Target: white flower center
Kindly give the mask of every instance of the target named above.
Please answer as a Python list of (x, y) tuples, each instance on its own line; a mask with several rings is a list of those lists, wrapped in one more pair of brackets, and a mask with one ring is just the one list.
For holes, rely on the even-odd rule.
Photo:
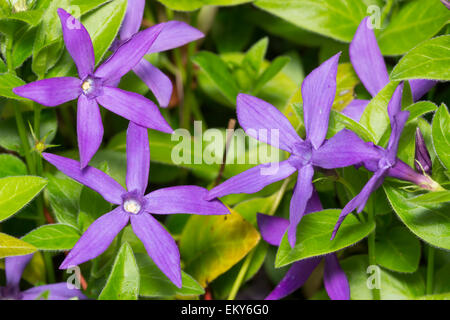
[(141, 204), (137, 201), (133, 199), (129, 199), (124, 202), (123, 207), (126, 212), (133, 214), (138, 214), (141, 210)]
[(92, 80), (88, 79), (89, 80), (84, 81), (81, 86), (82, 89), (85, 94), (87, 94), (91, 88), (92, 86)]

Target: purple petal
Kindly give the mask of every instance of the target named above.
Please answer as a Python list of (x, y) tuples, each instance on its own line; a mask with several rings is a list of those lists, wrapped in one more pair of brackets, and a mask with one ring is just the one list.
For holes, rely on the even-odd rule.
[(145, 4), (145, 0), (132, 0), (128, 2), (127, 9), (125, 17), (122, 26), (120, 30), (120, 40), (127, 40), (139, 31), (143, 18), (144, 14)]
[(344, 272), (340, 266), (338, 259), (335, 253), (333, 253), (325, 256), (325, 261), (324, 280), (325, 288), (331, 300), (350, 300), (350, 288), (348, 280)]
[(313, 151), (312, 160), (314, 165), (324, 168), (329, 169), (345, 167), (361, 163), (370, 159), (375, 159), (379, 158), (379, 153), (372, 143), (366, 143), (353, 132), (347, 129), (343, 129), (330, 139), (325, 142), (319, 149)]
[(218, 200), (205, 200), (208, 194), (208, 190), (204, 188), (196, 186), (176, 186), (160, 189), (152, 192), (145, 196), (146, 202), (146, 211), (155, 214), (189, 214), (212, 215), (224, 215), (230, 213), (226, 206)]
[(374, 173), (374, 174), (363, 188), (360, 193), (351, 200), (347, 204), (342, 210), (337, 223), (333, 231), (332, 235), (331, 240), (335, 237), (340, 227), (346, 216), (354, 210), (357, 209), (358, 214), (364, 209), (365, 205), (371, 194), (373, 192), (383, 183), (387, 170), (385, 169), (380, 169)]
[(95, 64), (95, 57), (92, 42), (88, 32), (82, 24), (76, 19), (64, 10), (59, 8), (57, 11), (61, 22), (64, 40), (67, 49), (74, 61), (77, 67), (80, 79), (84, 79), (88, 75), (92, 74)]
[(52, 107), (57, 106), (69, 101), (76, 99), (82, 93), (80, 79), (71, 77), (63, 77), (61, 78), (55, 78), (39, 80), (13, 89), (14, 93), (20, 96), (34, 101), (42, 105)]
[(257, 216), (257, 221), (260, 232), (263, 239), (270, 244), (275, 246), (279, 246), (281, 242), (282, 238), (286, 231), (289, 225), (289, 220), (280, 217), (272, 216), (267, 215), (258, 213)]
[(154, 67), (151, 63), (144, 59), (143, 59), (132, 69), (146, 84), (159, 102), (160, 106), (166, 108), (169, 104), (172, 96), (173, 86), (171, 80), (162, 72), (158, 68)]
[(101, 65), (95, 72), (95, 76), (108, 81), (113, 81), (122, 77), (138, 64), (150, 48), (153, 43), (158, 36), (164, 25), (159, 24), (140, 32), (136, 34), (130, 39), (119, 47), (108, 60)]
[(103, 133), (104, 133), (100, 109), (95, 99), (89, 99), (84, 95), (80, 95), (78, 100), (77, 121), (77, 128), (78, 142), (80, 157), (81, 168), (85, 168), (99, 148), (103, 138)]
[(351, 61), (354, 69), (360, 79), (370, 94), (375, 97), (378, 93), (389, 81), (389, 77), (383, 57), (380, 50), (373, 30), (368, 27), (367, 23), (368, 17), (367, 17), (362, 20), (350, 45), (349, 52)]
[(430, 90), (437, 84), (437, 81), (432, 80), (418, 79), (409, 80), (409, 82), (414, 102), (415, 101), (417, 101), (425, 95)]
[(288, 271), (285, 276), (277, 286), (266, 298), (266, 300), (278, 300), (283, 298), (287, 296), (295, 291), (303, 285), (320, 262), (322, 259), (322, 257), (314, 257), (298, 261), (293, 263), (291, 267)]
[(402, 132), (407, 121), (409, 116), (409, 111), (403, 111), (398, 114), (394, 116), (394, 122), (391, 123), (392, 130), (387, 149), (389, 157), (393, 160), (397, 157), (397, 153), (400, 140), (402, 133)]
[(304, 119), (307, 137), (311, 142), (315, 149), (319, 148), (325, 139), (328, 129), (329, 115), (336, 93), (336, 82), (337, 70), (340, 52), (315, 69), (304, 79), (301, 90), (302, 94), (303, 102)]
[(392, 96), (388, 104), (388, 113), (391, 123), (395, 121), (393, 121), (394, 116), (401, 112), (401, 106), (403, 90), (404, 85), (402, 81), (397, 87)]
[(130, 122), (127, 132), (127, 143), (126, 147), (127, 157), (127, 168), (126, 183), (128, 191), (132, 191), (137, 190), (141, 196), (144, 194), (148, 184), (150, 165), (150, 149), (147, 129), (132, 122)]
[(153, 53), (160, 52), (173, 49), (184, 45), (188, 43), (199, 39), (204, 37), (204, 34), (200, 31), (183, 22), (179, 21), (170, 21), (165, 23), (164, 22), (164, 27), (160, 34), (151, 47), (148, 53)]
[(302, 142), (296, 131), (292, 126), (288, 119), (276, 108), (270, 104), (258, 98), (245, 94), (239, 94), (237, 98), (237, 114), (239, 123), (249, 136), (251, 136), (261, 141), (269, 144), (275, 147), (292, 153), (294, 145)]
[(33, 256), (33, 253), (28, 255), (11, 257), (7, 257), (5, 260), (5, 264), (6, 280), (7, 286), (12, 287), (19, 287), (19, 285), (23, 272)]
[(131, 216), (131, 222), (133, 230), (138, 238), (142, 241), (149, 255), (158, 267), (177, 287), (181, 288), (182, 286), (180, 260), (180, 256), (178, 248), (174, 240), (161, 224), (149, 214), (142, 214)]
[[(277, 163), (271, 163), (258, 165), (235, 176), (227, 180), (221, 184), (210, 190), (205, 200), (209, 200), (231, 194), (245, 193), (249, 194), (257, 192), (261, 190), (268, 185), (286, 178), (293, 174), (296, 170), (295, 167), (291, 166), (288, 160)], [(270, 166), (278, 166), (277, 168), (272, 170)]]
[(429, 189), (431, 181), (428, 177), (413, 170), (410, 166), (399, 159), (396, 159), (395, 165), (387, 171), (387, 175), (398, 179), (411, 182), (426, 189)]
[(421, 131), (419, 127), (417, 127), (415, 137), (416, 138), (415, 145), (415, 167), (418, 172), (425, 172), (426, 174), (431, 176), (432, 170), (432, 161), (429, 153), (424, 139)]
[(307, 165), (299, 170), (297, 181), (292, 198), (290, 204), (290, 222), (288, 230), (288, 239), (291, 247), (294, 247), (296, 243), (296, 237), (297, 227), (305, 213), (306, 207), (308, 202), (312, 195), (313, 189), (312, 179), (314, 174), (314, 170), (311, 165)]
[(68, 288), (68, 283), (64, 282), (65, 283), (59, 283), (47, 285), (40, 286), (29, 289), (23, 292), (22, 300), (34, 300), (40, 297), (43, 293), (47, 291), (49, 292), (48, 296), (48, 300), (67, 300), (77, 298), (82, 300), (87, 299), (80, 290), (73, 288)]
[(446, 0), (441, 0), (441, 1), (447, 8), (448, 9), (450, 10), (450, 1)]
[(126, 190), (117, 182), (105, 173), (93, 167), (89, 166), (82, 170), (80, 168), (80, 163), (74, 160), (48, 153), (42, 153), (44, 158), (58, 169), (68, 176), (82, 184), (96, 191), (107, 201), (114, 204), (122, 204), (122, 194), (126, 193)]
[(67, 256), (61, 265), (59, 269), (66, 269), (78, 265), (95, 258), (103, 253), (109, 246), (117, 235), (127, 224), (129, 220), (129, 215), (123, 211), (121, 205), (112, 211), (102, 216), (92, 223), (86, 231), (81, 237)]
[(152, 129), (172, 134), (173, 130), (161, 114), (159, 108), (150, 100), (136, 93), (125, 91), (117, 88), (107, 87), (103, 87), (103, 95), (97, 97), (97, 102), (109, 110), (143, 127)]
[(308, 202), (305, 210), (305, 214), (308, 214), (324, 210), (322, 205), (318, 194), (316, 189), (313, 186), (313, 190), (312, 195)]
[(361, 100), (355, 99), (348, 105), (346, 107), (342, 112), (345, 115), (357, 122), (359, 122), (364, 111), (366, 107), (370, 101), (368, 100)]

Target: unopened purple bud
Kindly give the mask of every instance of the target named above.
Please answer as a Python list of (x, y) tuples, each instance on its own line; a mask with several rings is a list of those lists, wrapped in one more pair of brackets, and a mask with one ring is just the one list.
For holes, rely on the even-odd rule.
[(424, 189), (435, 191), (440, 191), (444, 189), (435, 181), (428, 176), (423, 174), (418, 173), (414, 170), (407, 164), (399, 159), (397, 159), (396, 163), (393, 167), (388, 170), (388, 176), (396, 178), (402, 180), (411, 182)]
[(417, 128), (415, 138), (416, 138), (415, 147), (415, 166), (417, 171), (421, 173), (426, 173), (427, 175), (431, 175), (432, 169), (432, 162), (422, 134), (420, 128)]
[(450, 1), (446, 0), (441, 0), (441, 1), (447, 8), (448, 9), (450, 10)]

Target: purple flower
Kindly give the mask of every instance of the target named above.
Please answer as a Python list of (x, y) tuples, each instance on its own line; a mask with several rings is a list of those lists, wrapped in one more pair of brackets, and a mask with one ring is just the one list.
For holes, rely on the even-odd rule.
[(446, 0), (441, 0), (441, 1), (447, 8), (448, 9), (450, 10), (450, 1)]
[(61, 171), (73, 179), (98, 192), (104, 199), (118, 207), (98, 219), (90, 226), (67, 256), (59, 268), (64, 269), (81, 264), (98, 256), (106, 250), (120, 231), (130, 222), (134, 232), (143, 243), (149, 255), (160, 269), (176, 286), (181, 287), (180, 255), (177, 245), (171, 236), (164, 228), (151, 214), (157, 214), (164, 215), (182, 213), (188, 214), (217, 215), (229, 214), (229, 210), (218, 200), (210, 201), (203, 200), (208, 192), (205, 188), (194, 186), (180, 186), (161, 189), (145, 195), (149, 176), (150, 156), (148, 134), (146, 129), (130, 122), (127, 134), (127, 162), (126, 191), (120, 184), (103, 172), (93, 167), (89, 166), (81, 170), (78, 162), (73, 160), (47, 153), (43, 153), (43, 157)]
[[(265, 174), (261, 172), (273, 164), (262, 164), (233, 177), (211, 190), (208, 195), (207, 199), (211, 199), (234, 193), (254, 193), (272, 183), (283, 179), (298, 171), (298, 177), (297, 182), (290, 205), (290, 223), (288, 231), (289, 242), (293, 248), (296, 241), (296, 229), (305, 211), (306, 205), (312, 194), (313, 188), (312, 180), (315, 166), (327, 169), (344, 167), (361, 163), (370, 158), (378, 156), (378, 153), (372, 145), (364, 142), (354, 133), (345, 129), (341, 131), (329, 140), (325, 140), (328, 128), (329, 115), (336, 92), (336, 78), (339, 53), (312, 71), (305, 79), (302, 85), (304, 120), (306, 131), (306, 140), (301, 139), (286, 117), (280, 111), (270, 104), (250, 95), (240, 94), (237, 100), (237, 113), (240, 124), (248, 135), (286, 151), (291, 154), (289, 159), (278, 163), (278, 170), (271, 174)], [(272, 141), (272, 130), (279, 132), (280, 141)], [(257, 134), (264, 129), (268, 134)]]
[(416, 136), (415, 151), (415, 166), (417, 171), (429, 175), (431, 175), (432, 171), (432, 162), (424, 139), (421, 131), (419, 127), (418, 128), (417, 126), (415, 138)]
[[(350, 287), (346, 276), (339, 264), (337, 256), (334, 252), (323, 256), (314, 257), (295, 262), (292, 265), (285, 276), (272, 292), (266, 298), (266, 300), (276, 300), (284, 298), (299, 288), (303, 285), (320, 262), (325, 258), (324, 281), (325, 289), (332, 300), (350, 300)], [(262, 214), (258, 214), (257, 218), (259, 229), (264, 240), (270, 244), (275, 246), (279, 246), (285, 232), (289, 225), (289, 221), (286, 219)], [(313, 194), (308, 203), (305, 214), (320, 211), (323, 209), (316, 191), (314, 189)]]
[[(376, 96), (380, 90), (384, 88), (389, 82), (389, 77), (385, 63), (375, 37), (374, 31), (367, 24), (369, 17), (365, 17), (361, 22), (350, 45), (349, 51), (351, 62), (358, 76), (365, 87), (372, 97)], [(436, 84), (436, 81), (418, 79), (409, 81), (414, 101), (418, 100)], [(342, 112), (358, 122), (370, 100), (364, 100), (354, 99)]]
[[(164, 51), (179, 47), (204, 37), (203, 33), (183, 22), (177, 21), (171, 21), (163, 24), (163, 29), (147, 53), (150, 54)], [(137, 65), (133, 67), (133, 71), (144, 81), (155, 96), (161, 107), (168, 107), (172, 94), (173, 86), (171, 81), (167, 76), (145, 59), (142, 59)], [(123, 43), (134, 36), (139, 30), (143, 18), (145, 5), (145, 0), (135, 0), (133, 1), (128, 1), (128, 6), (126, 15), (120, 31), (120, 40), (116, 41), (113, 46), (113, 50)]]
[(48, 300), (67, 300), (72, 298), (85, 299), (87, 298), (82, 294), (80, 290), (73, 288), (69, 288), (66, 282), (40, 286), (29, 289), (25, 291), (21, 291), (19, 286), (23, 271), (34, 255), (29, 253), (29, 255), (13, 257), (9, 257), (5, 259), (6, 287), (0, 287), (0, 300), (34, 300), (39, 298), (43, 293), (48, 292)]
[(61, 21), (64, 39), (67, 49), (75, 62), (78, 70), (79, 78), (67, 77), (46, 79), (35, 82), (13, 89), (17, 95), (28, 98), (46, 106), (56, 106), (78, 98), (77, 129), (81, 168), (85, 168), (100, 146), (103, 136), (103, 128), (99, 104), (113, 112), (144, 127), (153, 129), (168, 133), (173, 131), (161, 114), (157, 106), (146, 98), (135, 93), (124, 91), (114, 87), (115, 83), (135, 66), (149, 50), (162, 30), (163, 25), (158, 25), (147, 29), (135, 35), (117, 49), (113, 55), (94, 71), (95, 61), (93, 46), (89, 34), (83, 25), (63, 9), (57, 9)]

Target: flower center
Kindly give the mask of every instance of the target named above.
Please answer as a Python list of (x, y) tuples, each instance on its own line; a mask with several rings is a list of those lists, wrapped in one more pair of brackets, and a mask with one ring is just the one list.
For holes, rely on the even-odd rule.
[(394, 163), (391, 162), (388, 158), (389, 157), (383, 157), (379, 160), (378, 165), (378, 167), (381, 169), (387, 169), (393, 167)]
[(305, 141), (301, 143), (297, 143), (293, 148), (293, 152), (290, 158), (292, 166), (298, 167), (302, 167), (311, 163), (313, 148), (310, 142), (309, 141)]
[(85, 94), (88, 94), (92, 86), (92, 82), (94, 82), (90, 79), (88, 79), (84, 81), (81, 86), (82, 89)]
[(101, 79), (92, 76), (88, 76), (82, 81), (81, 86), (82, 91), (84, 95), (91, 99), (100, 96), (102, 93), (103, 84)]
[(135, 199), (128, 199), (123, 203), (123, 207), (126, 212), (129, 213), (133, 214), (137, 214), (141, 211), (142, 207), (141, 203)]

